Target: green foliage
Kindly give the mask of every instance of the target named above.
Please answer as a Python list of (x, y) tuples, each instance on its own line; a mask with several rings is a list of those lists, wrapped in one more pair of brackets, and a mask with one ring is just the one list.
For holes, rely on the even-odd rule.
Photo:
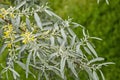
[[(119, 67), (120, 67), (119, 53), (120, 47), (119, 42), (120, 44), (120, 35), (119, 37), (120, 29), (120, 19), (119, 21), (120, 16), (119, 12), (120, 4), (119, 6), (120, 2), (119, 0), (113, 1), (115, 0), (109, 0), (109, 5), (108, 5), (102, 0), (100, 0), (100, 2), (98, 5), (95, 0), (73, 0), (75, 1), (67, 0), (50, 0), (51, 7), (53, 8), (55, 12), (64, 18), (67, 18), (67, 16), (71, 17), (74, 19), (72, 20), (81, 24), (87, 28), (89, 31), (91, 36), (92, 35), (97, 36), (103, 39), (103, 41), (97, 41), (93, 40), (92, 42), (94, 42), (96, 46), (96, 50), (100, 56), (104, 56), (106, 61), (112, 61), (116, 63), (115, 65), (108, 67), (104, 68), (103, 71), (105, 75), (106, 80), (116, 80), (120, 79), (119, 73), (120, 73)], [(80, 32), (78, 27), (77, 29), (73, 29), (74, 31), (78, 36), (79, 37), (81, 37)], [(59, 4), (60, 3), (62, 4)]]
[[(51, 79), (53, 80), (57, 78), (55, 76), (61, 80), (61, 79), (65, 80), (69, 79), (67, 72), (69, 72), (73, 79), (79, 79), (79, 70), (80, 71), (83, 71), (87, 77), (87, 79), (94, 80), (104, 79), (104, 76), (101, 70), (102, 66), (106, 66), (109, 64), (114, 64), (111, 62), (103, 62), (104, 58), (98, 56), (94, 46), (92, 42), (91, 44), (91, 39), (96, 39), (101, 40), (101, 39), (94, 37), (89, 36), (88, 30), (87, 32), (85, 28), (86, 27), (81, 26), (81, 25), (74, 22), (73, 23), (71, 19), (65, 20), (64, 20), (53, 12), (50, 9), (44, 2), (40, 3), (40, 1), (38, 4), (38, 0), (21, 0), (13, 2), (15, 3), (15, 7), (1, 8), (0, 11), (0, 22), (1, 22), (0, 26), (1, 42), (2, 42), (0, 50), (0, 54), (6, 54), (6, 64), (2, 63), (1, 62), (1, 66), (3, 69), (1, 71), (1, 78), (4, 79), (16, 79), (14, 80), (23, 79), (21, 75), (25, 74), (24, 78), (29, 79), (31, 74), (32, 78), (38, 80), (43, 79), (47, 80)], [(77, 29), (75, 28), (78, 27), (81, 33), (81, 38), (80, 38), (73, 32), (71, 28)], [(18, 70), (17, 67), (21, 67)]]

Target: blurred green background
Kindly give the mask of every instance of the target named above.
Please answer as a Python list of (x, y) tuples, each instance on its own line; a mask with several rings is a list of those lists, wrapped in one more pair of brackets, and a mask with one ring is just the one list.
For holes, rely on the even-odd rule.
[[(105, 0), (100, 0), (102, 1), (98, 4), (97, 5), (97, 0), (48, 0), (48, 5), (51, 7), (52, 11), (53, 11), (64, 19), (68, 19), (68, 17), (73, 18), (73, 21), (79, 23), (84, 26), (86, 27), (86, 28), (89, 32), (91, 36), (94, 36), (99, 37), (103, 39), (102, 41), (93, 40), (92, 42), (95, 44), (97, 53), (100, 55), (98, 56), (104, 57), (106, 61), (110, 61), (115, 62), (115, 65), (111, 65), (103, 68), (103, 72), (104, 72), (106, 80), (120, 80), (120, 44), (120, 34), (119, 36), (120, 30), (120, 0), (109, 0), (110, 4), (108, 6), (105, 2)], [(81, 33), (79, 28), (75, 28), (77, 29), (73, 29), (78, 36), (79, 36), (79, 38)], [(4, 4), (10, 4), (9, 1), (10, 0), (0, 0), (0, 3)], [(2, 62), (2, 59), (0, 59), (0, 62)], [(32, 79), (27, 79), (30, 80)], [(1, 4), (0, 5), (1, 7)]]
[[(103, 68), (103, 71), (105, 75), (106, 80), (120, 80), (120, 0), (109, 0), (110, 4), (108, 6), (105, 2), (105, 0), (100, 0), (100, 2), (101, 3), (97, 4), (97, 0), (49, 0), (49, 4), (55, 13), (62, 17), (64, 19), (68, 19), (68, 15), (71, 18), (73, 18), (73, 21), (79, 23), (84, 26), (86, 27), (89, 32), (91, 36), (95, 36), (99, 37), (103, 39), (102, 41), (93, 40), (92, 42), (95, 44), (97, 53), (99, 54), (99, 56), (105, 57), (106, 62), (107, 61), (111, 61), (115, 62), (115, 65), (113, 65), (106, 67)], [(80, 36), (80, 32), (79, 29), (74, 29), (74, 30), (78, 36)]]

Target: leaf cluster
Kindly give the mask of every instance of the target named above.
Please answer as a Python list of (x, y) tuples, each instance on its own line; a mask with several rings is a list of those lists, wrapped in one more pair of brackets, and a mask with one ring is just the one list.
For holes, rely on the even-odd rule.
[[(0, 49), (0, 54), (4, 53), (7, 49), (6, 66), (2, 65), (3, 69), (1, 72), (1, 76), (2, 75), (6, 74), (7, 79), (9, 77), (8, 73), (11, 72), (11, 75), (12, 73), (14, 79), (16, 80), (20, 79), (22, 74), (18, 74), (20, 72), (15, 69), (16, 65), (21, 67), (25, 73), (26, 77), (27, 78), (28, 78), (30, 73), (35, 79), (41, 80), (39, 79), (45, 79), (47, 80), (56, 78), (53, 76), (57, 76), (61, 79), (67, 80), (67, 78), (65, 72), (69, 70), (70, 70), (71, 74), (73, 74), (75, 79), (79, 79), (78, 72), (82, 70), (84, 70), (88, 76), (90, 80), (99, 80), (99, 78), (97, 72), (98, 70), (103, 80), (105, 79), (103, 74), (101, 70), (101, 67), (110, 64), (114, 64), (111, 62), (99, 63), (104, 60), (104, 58), (98, 57), (97, 53), (96, 53), (94, 45), (90, 42), (90, 39), (96, 39), (101, 40), (101, 39), (94, 37), (90, 37), (88, 31), (86, 31), (84, 27), (74, 22), (73, 23), (71, 19), (65, 20), (64, 20), (53, 12), (50, 9), (47, 5), (48, 4), (41, 5), (35, 4), (37, 3), (33, 1), (35, 0), (23, 0), (25, 1), (19, 0), (21, 1), (15, 2), (16, 6), (15, 7), (11, 7), (5, 10), (7, 13), (3, 18), (3, 15), (0, 19), (1, 25), (0, 24), (0, 29), (1, 39), (3, 43)], [(81, 31), (83, 32), (83, 38), (79, 39), (76, 35), (72, 30), (72, 26), (73, 28), (80, 27), (81, 27)], [(10, 29), (9, 31), (9, 27), (11, 30), (11, 26), (13, 31), (12, 33)], [(14, 15), (15, 16), (10, 16), (10, 14)], [(0, 14), (2, 14), (1, 10)], [(9, 34), (5, 33), (9, 32)], [(10, 37), (6, 37), (6, 35), (8, 36)]]

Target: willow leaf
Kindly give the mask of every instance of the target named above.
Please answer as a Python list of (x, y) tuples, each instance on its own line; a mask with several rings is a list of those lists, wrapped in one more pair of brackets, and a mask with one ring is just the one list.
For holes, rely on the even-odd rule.
[(95, 62), (99, 61), (103, 61), (104, 59), (105, 58), (97, 57), (99, 58), (95, 58), (91, 60), (87, 63), (88, 65)]
[(99, 57), (98, 56), (95, 50), (92, 45), (88, 42), (86, 42), (86, 43), (88, 47), (95, 56), (95, 57)]
[(34, 13), (34, 18), (36, 22), (38, 27), (41, 29), (42, 29), (42, 23), (38, 14), (36, 13)]
[(29, 68), (29, 66), (32, 54), (32, 50), (28, 55), (26, 63), (26, 78), (28, 78)]
[(13, 74), (15, 80), (18, 76), (19, 77), (21, 76), (17, 73), (19, 72), (16, 72), (14, 69), (10, 68), (9, 69)]
[(22, 1), (19, 5), (17, 5), (15, 9), (17, 10), (18, 9), (23, 6), (26, 2), (26, 0)]
[(105, 80), (105, 78), (103, 73), (100, 69), (99, 71), (101, 75), (102, 79), (103, 80)]
[(93, 76), (94, 80), (99, 80), (98, 76), (96, 72), (97, 71), (93, 71)]

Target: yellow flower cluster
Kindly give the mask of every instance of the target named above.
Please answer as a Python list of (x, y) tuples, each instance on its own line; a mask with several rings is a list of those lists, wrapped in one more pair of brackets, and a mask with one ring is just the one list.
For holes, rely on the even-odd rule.
[(11, 38), (11, 35), (14, 33), (12, 24), (8, 24), (8, 25), (3, 26), (4, 32), (4, 38), (6, 39), (7, 38)]
[(8, 15), (12, 18), (14, 18), (14, 14), (10, 11), (9, 10), (13, 8), (11, 6), (10, 9), (6, 10), (5, 8), (1, 8), (0, 11), (0, 18), (4, 18)]
[(30, 42), (35, 40), (35, 37), (32, 35), (33, 34), (27, 31), (25, 33), (21, 35), (24, 39), (23, 40), (22, 42), (25, 44), (29, 43)]
[(8, 47), (11, 48), (12, 44), (11, 45), (11, 41), (14, 41), (15, 38), (14, 33), (15, 35), (15, 31), (13, 31), (13, 25), (12, 24), (8, 24), (8, 25), (3, 26), (3, 30), (4, 30), (3, 34), (4, 34), (3, 38), (6, 39), (10, 39), (10, 41), (8, 43)]

